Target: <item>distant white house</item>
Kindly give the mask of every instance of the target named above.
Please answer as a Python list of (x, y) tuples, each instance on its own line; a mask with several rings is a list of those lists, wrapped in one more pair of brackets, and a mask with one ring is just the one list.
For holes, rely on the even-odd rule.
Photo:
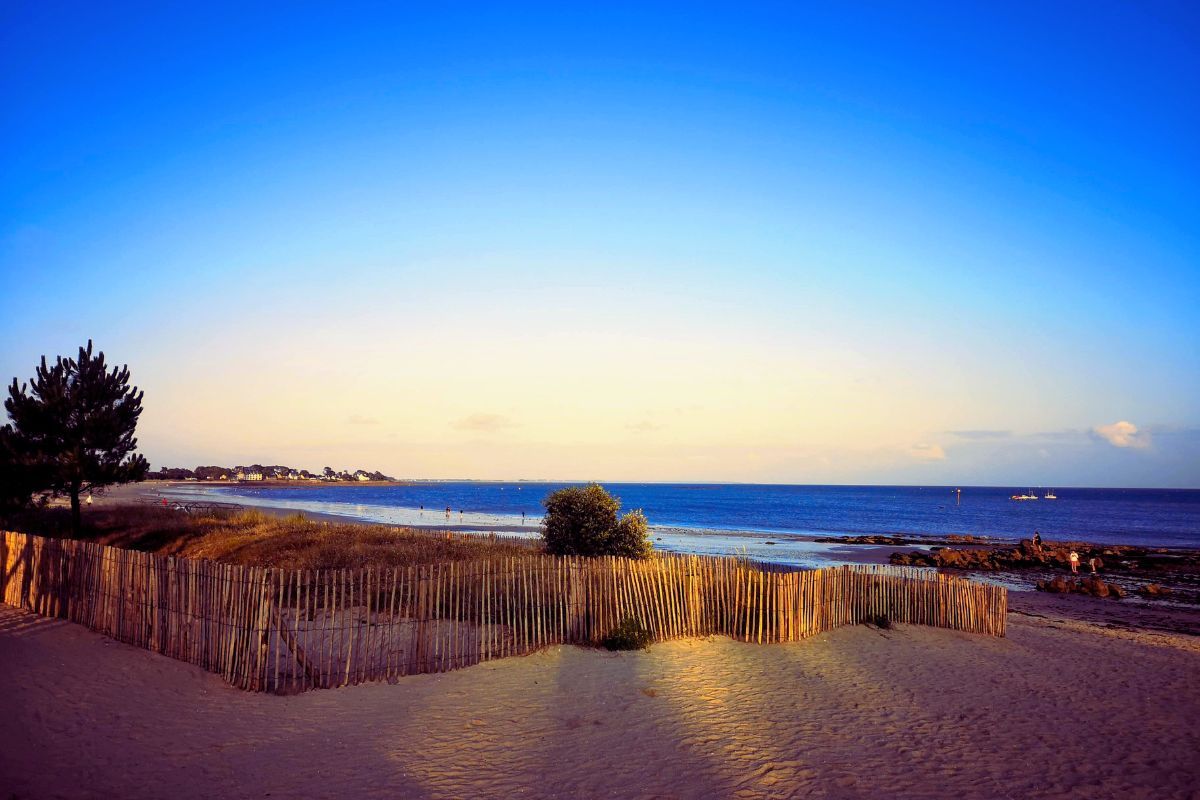
[(300, 480), (301, 476), (296, 472), (292, 471), (287, 474), (286, 479), (293, 481)]
[(364, 471), (360, 470), (356, 472), (354, 477), (359, 481), (371, 481), (371, 476)]

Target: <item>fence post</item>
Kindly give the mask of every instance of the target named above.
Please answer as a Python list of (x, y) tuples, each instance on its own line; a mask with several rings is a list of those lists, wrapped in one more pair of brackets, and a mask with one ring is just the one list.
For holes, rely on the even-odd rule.
[(582, 644), (584, 628), (584, 614), (585, 594), (580, 573), (580, 563), (576, 557), (571, 557), (568, 563), (569, 580), (568, 585), (568, 628), (567, 643)]

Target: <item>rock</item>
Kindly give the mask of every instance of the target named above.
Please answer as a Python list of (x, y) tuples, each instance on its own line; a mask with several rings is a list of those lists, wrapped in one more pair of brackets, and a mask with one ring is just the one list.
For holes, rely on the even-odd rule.
[(1074, 584), (1068, 581), (1060, 575), (1049, 581), (1038, 581), (1037, 586), (1037, 590), (1054, 593), (1071, 593), (1074, 589)]
[(1141, 596), (1152, 599), (1159, 598), (1170, 595), (1172, 593), (1171, 589), (1155, 583), (1151, 583), (1140, 587), (1137, 591)]
[(1042, 580), (1037, 582), (1036, 587), (1039, 591), (1054, 593), (1068, 594), (1072, 593), (1085, 594), (1099, 598), (1111, 597), (1118, 600), (1126, 594), (1124, 590), (1115, 584), (1105, 582), (1099, 578), (1094, 576), (1079, 580), (1069, 580), (1062, 576), (1057, 576), (1050, 581)]

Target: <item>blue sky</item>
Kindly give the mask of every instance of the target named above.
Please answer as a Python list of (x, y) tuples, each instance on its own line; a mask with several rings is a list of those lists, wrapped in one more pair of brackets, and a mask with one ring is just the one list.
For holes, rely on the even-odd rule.
[(69, 352), (88, 337), (131, 369), (148, 394), (140, 441), (152, 463), (284, 461), (312, 467), (338, 461), (412, 476), (1200, 486), (1200, 254), (1196, 224), (1200, 207), (1200, 13), (1189, 5), (895, 4), (803, 8), (787, 5), (410, 8), (388, 5), (161, 8), (154, 5), (8, 4), (0, 14), (0, 375), (28, 377), (39, 355)]

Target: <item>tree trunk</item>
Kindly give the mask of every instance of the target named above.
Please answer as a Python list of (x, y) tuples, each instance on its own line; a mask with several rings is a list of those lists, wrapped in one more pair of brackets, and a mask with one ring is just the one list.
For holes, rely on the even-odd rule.
[(79, 538), (81, 529), (80, 486), (72, 486), (70, 490), (71, 510), (72, 530), (74, 538)]

